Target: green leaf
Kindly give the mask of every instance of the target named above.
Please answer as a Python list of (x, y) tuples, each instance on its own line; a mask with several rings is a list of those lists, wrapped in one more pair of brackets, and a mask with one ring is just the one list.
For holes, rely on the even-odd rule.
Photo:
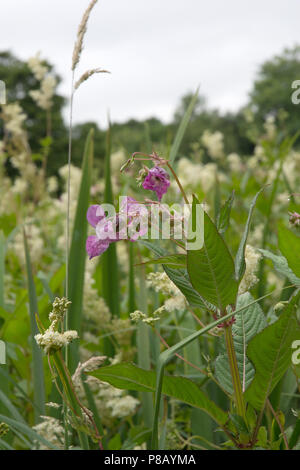
[(217, 228), (220, 234), (224, 234), (229, 226), (231, 210), (234, 199), (235, 194), (233, 190), (231, 194), (229, 197), (221, 208), (217, 221)]
[(179, 148), (186, 130), (188, 124), (190, 120), (192, 113), (197, 102), (199, 89), (197, 88), (196, 92), (191, 100), (189, 105), (181, 121), (177, 132), (173, 143), (171, 148), (169, 158), (171, 166), (174, 162), (177, 156)]
[(156, 259), (152, 259), (148, 261), (141, 263), (135, 266), (146, 265), (159, 264), (163, 264), (170, 267), (174, 269), (184, 269), (186, 266), (186, 255), (182, 254), (170, 254)]
[(6, 423), (15, 434), (18, 435), (18, 431), (19, 432), (25, 435), (28, 439), (30, 439), (32, 443), (40, 442), (41, 443), (50, 449), (56, 450), (60, 450), (60, 449), (35, 431), (26, 424), (3, 415), (0, 415), (0, 422), (2, 422)]
[(251, 221), (256, 202), (261, 192), (266, 188), (262, 187), (257, 193), (251, 202), (247, 220), (243, 235), (239, 245), (235, 260), (235, 276), (238, 281), (243, 277), (245, 270), (246, 266), (245, 259), (245, 252), (246, 244), (250, 228)]
[(273, 263), (275, 270), (280, 274), (288, 278), (295, 285), (300, 287), (300, 278), (297, 277), (289, 267), (287, 261), (285, 257), (276, 255), (267, 250), (261, 249), (258, 250), (263, 254), (263, 256), (271, 260)]
[[(171, 280), (178, 288), (183, 294), (186, 298), (191, 307), (198, 308), (206, 309), (215, 312), (216, 310), (215, 306), (205, 301), (200, 295), (193, 287), (190, 281), (188, 274), (186, 270), (178, 269), (174, 269), (168, 266), (163, 264), (163, 268), (166, 273)], [(168, 256), (165, 251), (150, 242), (144, 240), (138, 241), (155, 253), (158, 256)]]
[[(153, 422), (152, 435), (152, 443), (154, 448), (157, 448), (158, 444), (158, 423), (160, 404), (163, 383), (164, 375), (164, 369), (166, 365), (179, 350), (188, 345), (192, 343), (193, 341), (220, 324), (221, 323), (232, 317), (233, 313), (230, 312), (217, 320), (206, 326), (180, 341), (178, 343), (162, 352), (159, 357), (157, 365), (156, 378), (155, 403), (155, 410)], [(237, 314), (244, 309), (250, 307), (250, 304), (236, 310), (235, 314)], [(256, 299), (253, 303), (257, 303), (260, 299)]]
[[(237, 300), (237, 310), (252, 303), (249, 307), (243, 310), (235, 316), (236, 320), (232, 326), (232, 330), (236, 355), (238, 364), (239, 373), (243, 390), (245, 391), (253, 379), (255, 374), (255, 370), (252, 364), (246, 356), (246, 349), (249, 341), (258, 333), (267, 326), (267, 323), (263, 312), (258, 303), (253, 304), (254, 299), (248, 292), (239, 296)], [(220, 383), (225, 390), (232, 394), (233, 392), (231, 373), (227, 355), (223, 354), (217, 357), (215, 365), (215, 370), (217, 378)], [(222, 349), (225, 349), (224, 344)]]
[[(86, 140), (82, 168), (82, 175), (74, 225), (71, 245), (69, 259), (69, 297), (72, 302), (68, 312), (67, 329), (77, 330), (80, 336), (82, 313), (83, 293), (86, 256), (85, 244), (87, 236), (87, 222), (86, 215), (89, 203), (92, 170), (93, 164), (94, 142), (94, 131), (91, 129)], [(69, 345), (70, 352), (69, 357), (69, 366), (72, 373), (75, 370), (79, 359), (79, 342), (75, 342)]]
[(299, 279), (300, 277), (300, 237), (295, 234), (284, 226), (280, 225), (278, 228), (278, 238), (279, 248), (281, 252), (287, 260), (288, 264), (290, 268)]
[(237, 292), (237, 283), (234, 277), (234, 263), (226, 244), (208, 215), (204, 211), (204, 246), (199, 250), (187, 250), (187, 268), (190, 280), (192, 285), (196, 290), (205, 300), (214, 305), (223, 312), (228, 304), (235, 304)]
[(264, 329), (250, 341), (247, 350), (247, 355), (255, 367), (255, 376), (245, 394), (245, 398), (255, 408), (259, 410), (264, 408), (267, 398), (286, 371), (291, 364), (291, 345), (294, 340), (299, 338), (299, 329), (295, 313), (299, 302), (300, 294), (299, 289), (292, 297), (289, 303), (282, 312), (278, 320)]
[(3, 232), (1, 229), (0, 234), (0, 307), (4, 307), (4, 289), (5, 269), (5, 247), (6, 249), (5, 242), (5, 237)]
[(30, 321), (31, 333), (32, 355), (32, 375), (34, 394), (34, 401), (35, 407), (34, 411), (35, 423), (40, 422), (40, 415), (45, 415), (45, 390), (44, 375), (42, 353), (35, 340), (34, 336), (39, 333), (39, 331), (36, 322), (36, 315), (38, 315), (38, 305), (36, 291), (32, 271), (30, 256), (25, 230), (23, 229), (24, 246), (25, 250), (26, 264), (29, 301)]
[[(91, 375), (118, 388), (135, 391), (150, 392), (155, 392), (156, 376), (155, 372), (142, 369), (132, 364), (123, 363), (105, 367), (102, 367), (96, 371), (89, 373)], [(228, 419), (228, 415), (210, 400), (200, 389), (197, 384), (190, 380), (183, 377), (165, 376), (163, 384), (162, 393), (180, 401), (201, 409), (208, 413), (219, 425), (224, 426)]]
[[(120, 315), (119, 283), (118, 264), (117, 259), (116, 246), (113, 242), (101, 257), (102, 269), (102, 280), (103, 296), (112, 314), (118, 316)], [(110, 121), (106, 136), (106, 146), (105, 169), (105, 182), (104, 203), (114, 204), (111, 177), (111, 128)], [(104, 352), (112, 354), (111, 346), (107, 343), (108, 350)]]

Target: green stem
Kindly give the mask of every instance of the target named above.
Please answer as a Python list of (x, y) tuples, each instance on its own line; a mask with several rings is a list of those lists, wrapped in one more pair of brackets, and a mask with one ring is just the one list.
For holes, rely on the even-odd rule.
[(231, 325), (225, 328), (225, 337), (226, 347), (230, 368), (231, 373), (235, 399), (237, 409), (237, 413), (246, 421), (246, 416), (245, 405), (243, 397), (242, 387), (240, 378), (234, 345)]
[(184, 190), (177, 176), (177, 175), (172, 167), (168, 162), (167, 165), (167, 166), (170, 170), (175, 179), (176, 182), (180, 190), (186, 204), (189, 205), (189, 202)]

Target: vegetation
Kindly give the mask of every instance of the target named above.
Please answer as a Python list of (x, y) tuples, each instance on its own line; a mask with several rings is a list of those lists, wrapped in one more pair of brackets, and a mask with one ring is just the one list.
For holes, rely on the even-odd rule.
[[(207, 110), (203, 96), (186, 94), (168, 126), (155, 119), (111, 125), (103, 131), (93, 122), (69, 128), (61, 117), (65, 100), (54, 92), (59, 79), (51, 66), (37, 56), (24, 63), (7, 52), (0, 54), (0, 75), (8, 85), (7, 104), (1, 107), (0, 176), (0, 345), (5, 347), (5, 363), (0, 365), (0, 448), (9, 450), (32, 449), (136, 450), (147, 449), (249, 449), (272, 450), (299, 449), (300, 441), (300, 330), (299, 326), (300, 270), (300, 205), (299, 200), (300, 166), (297, 109), (290, 101), (291, 83), (300, 76), (297, 47), (263, 65), (251, 93), (248, 106), (234, 114), (221, 115), (217, 110)], [(74, 74), (80, 57), (86, 25), (94, 0), (85, 14), (79, 28), (73, 56)], [(163, 211), (155, 220), (144, 216), (144, 208)], [(171, 221), (166, 236), (162, 213)], [(126, 237), (121, 237), (121, 222), (126, 218)], [(68, 150), (73, 163), (67, 165)], [(71, 99), (77, 98), (75, 85)], [(183, 227), (179, 237), (175, 227)], [(97, 68), (87, 74), (105, 71)], [(106, 213), (115, 206), (116, 213)]]

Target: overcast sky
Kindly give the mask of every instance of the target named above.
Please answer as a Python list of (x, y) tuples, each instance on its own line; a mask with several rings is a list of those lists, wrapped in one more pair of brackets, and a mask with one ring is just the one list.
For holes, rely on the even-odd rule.
[[(101, 66), (111, 71), (110, 75), (101, 74), (90, 79), (78, 92), (75, 104), (74, 122), (97, 121), (102, 127), (106, 125), (106, 116), (109, 109), (112, 120), (121, 122), (130, 118), (158, 117), (165, 121), (170, 120), (182, 95), (197, 88), (200, 83), (201, 93), (206, 96), (210, 107), (219, 107), (222, 111), (235, 110), (246, 102), (254, 77), (261, 63), (286, 47), (300, 43), (300, 0), (293, 0), (99, 0), (91, 15), (78, 75), (87, 69)], [(56, 69), (63, 79), (58, 91), (67, 96), (70, 88), (70, 63), (77, 27), (89, 0), (0, 0), (0, 50), (8, 49), (24, 60), (39, 51)]]

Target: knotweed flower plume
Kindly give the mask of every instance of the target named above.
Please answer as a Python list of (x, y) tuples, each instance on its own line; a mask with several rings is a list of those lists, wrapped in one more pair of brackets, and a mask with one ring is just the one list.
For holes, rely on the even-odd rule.
[(65, 315), (71, 302), (64, 298), (58, 298), (56, 297), (54, 301), (52, 306), (53, 308), (49, 315), (51, 323), (49, 327), (43, 334), (39, 334), (35, 335), (35, 339), (38, 345), (43, 349), (46, 354), (52, 354), (68, 344), (75, 339), (78, 338), (78, 333), (74, 330), (68, 330), (63, 333), (58, 331), (59, 325), (62, 322)]

